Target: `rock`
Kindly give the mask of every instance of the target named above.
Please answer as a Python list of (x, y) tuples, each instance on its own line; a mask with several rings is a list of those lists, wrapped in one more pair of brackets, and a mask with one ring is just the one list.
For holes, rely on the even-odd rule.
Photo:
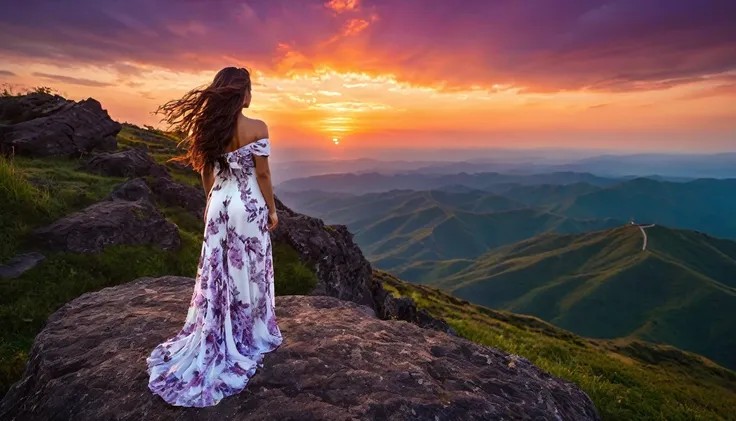
[(203, 218), (205, 208), (207, 199), (202, 188), (197, 188), (179, 183), (167, 177), (158, 177), (149, 181), (150, 188), (155, 194), (159, 201), (170, 206), (178, 206), (190, 212), (199, 219)]
[(324, 295), (277, 297), (277, 313), (284, 338), (282, 346), (265, 357), (263, 364), (244, 391), (225, 399), (216, 406), (205, 409), (172, 407), (148, 390), (145, 359), (157, 344), (173, 335), (183, 326), (194, 281), (185, 277), (150, 278), (80, 296), (53, 314), (40, 334), (36, 337), (25, 373), (0, 402), (0, 419), (11, 421), (60, 420), (106, 420), (131, 421), (196, 420), (283, 421), (408, 420), (472, 421), (477, 420), (600, 420), (590, 398), (575, 385), (547, 374), (525, 359), (455, 337), (402, 322), (379, 320), (370, 316), (371, 309)]
[(183, 173), (191, 172), (195, 172), (193, 168), (190, 164), (186, 164), (186, 165), (176, 161), (172, 161), (167, 164), (172, 168)]
[(21, 275), (25, 272), (33, 268), (46, 258), (41, 253), (32, 252), (18, 255), (13, 258), (5, 265), (0, 265), (0, 279), (10, 279), (15, 278)]
[(412, 298), (403, 298), (399, 301), (384, 289), (381, 282), (373, 278), (373, 271), (370, 264), (352, 239), (352, 235), (344, 225), (325, 225), (321, 220), (297, 213), (285, 206), (280, 200), (276, 199), (277, 210), (279, 217), (279, 225), (271, 234), (273, 241), (289, 244), (299, 253), (302, 260), (313, 266), (319, 282), (314, 291), (313, 295), (326, 295), (368, 306), (382, 319), (397, 319), (409, 321), (427, 327), (454, 334), (451, 328), (443, 320), (435, 318), (425, 311), (418, 310)]
[(140, 199), (150, 200), (152, 192), (148, 185), (146, 183), (144, 179), (140, 178), (136, 178), (128, 181), (116, 187), (110, 195), (108, 199), (111, 200), (117, 200), (136, 201)]
[(373, 300), (372, 289), (372, 268), (357, 245), (352, 240), (352, 235), (344, 225), (327, 226), (321, 220), (294, 212), (277, 199), (276, 200), (279, 224), (272, 234), (272, 240), (288, 243), (300, 254), (303, 260), (314, 265), (315, 273), (320, 281), (315, 291), (316, 295), (327, 295), (365, 305), (377, 310)]
[(116, 137), (121, 128), (120, 124), (112, 120), (98, 102), (91, 98), (80, 102), (68, 101), (61, 97), (40, 93), (16, 97), (0, 98), (0, 120), (7, 124), (0, 131), (0, 147), (3, 152), (35, 157), (56, 156), (76, 156), (98, 150), (109, 151), (117, 148)]
[(140, 149), (133, 148), (117, 152), (99, 154), (89, 159), (82, 167), (82, 169), (89, 172), (106, 176), (119, 177), (141, 177), (146, 176), (169, 177), (169, 171), (166, 167), (157, 163), (144, 151)]
[(148, 200), (154, 196), (165, 205), (174, 206), (178, 206), (188, 211), (201, 220), (206, 206), (206, 198), (202, 189), (199, 189), (179, 183), (168, 177), (156, 177), (148, 180), (141, 178), (136, 178), (128, 181), (116, 187), (108, 198), (110, 200), (123, 200), (134, 201), (142, 198)]
[(69, 101), (60, 96), (43, 93), (33, 93), (25, 95), (0, 97), (0, 120), (10, 124), (16, 124), (34, 119), (51, 115), (74, 103)]
[(167, 250), (177, 249), (181, 243), (178, 228), (164, 217), (154, 204), (146, 200), (131, 201), (114, 200), (99, 202), (84, 209), (66, 216), (45, 227), (34, 231), (33, 236), (39, 246), (53, 250), (81, 253), (97, 253), (103, 251), (106, 246), (113, 245), (157, 245)]

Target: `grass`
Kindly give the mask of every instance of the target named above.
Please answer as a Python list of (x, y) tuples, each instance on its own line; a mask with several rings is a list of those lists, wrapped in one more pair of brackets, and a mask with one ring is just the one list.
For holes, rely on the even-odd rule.
[(275, 278), (275, 292), (277, 296), (288, 295), (305, 295), (311, 292), (316, 285), (318, 280), (312, 268), (302, 261), (297, 251), (287, 244), (281, 243), (275, 243), (273, 246), (273, 251)]
[[(105, 248), (104, 252), (92, 255), (69, 253), (46, 253), (46, 259), (38, 266), (14, 279), (0, 281), (0, 397), (22, 375), (34, 337), (42, 328), (48, 317), (62, 305), (84, 293), (132, 281), (141, 277), (155, 277), (167, 275), (195, 276), (202, 243), (203, 221), (181, 208), (160, 206), (164, 215), (179, 227), (182, 243), (178, 251), (166, 251), (154, 246), (114, 246)], [(77, 170), (79, 162), (74, 160), (56, 159), (0, 158), (0, 265), (17, 253), (34, 249), (26, 240), (27, 234), (33, 229), (47, 224), (60, 217), (103, 199), (119, 184), (126, 180), (93, 175)], [(276, 295), (308, 294), (318, 281), (312, 269), (303, 263), (294, 249), (285, 244), (273, 244)], [(199, 186), (199, 176), (179, 170), (171, 173), (190, 184)]]
[(736, 271), (736, 242), (711, 237), (691, 231), (678, 230), (657, 226), (647, 229), (649, 241), (647, 251), (642, 250), (643, 237), (638, 227), (628, 225), (605, 231), (563, 235), (547, 234), (495, 249), (469, 264), (457, 263), (455, 271), (448, 271), (435, 262), (418, 262), (413, 266), (436, 276), (421, 278), (422, 283), (439, 288), (477, 304), (521, 314), (529, 314), (586, 337), (601, 338), (635, 337), (647, 341), (668, 344), (684, 350), (700, 354), (728, 368), (736, 369), (736, 337), (731, 333), (736, 327), (736, 290), (733, 275)]
[(444, 318), (459, 335), (473, 341), (524, 357), (546, 371), (575, 383), (590, 396), (605, 421), (639, 421), (732, 420), (736, 410), (736, 374), (701, 357), (672, 348), (636, 341), (622, 340), (613, 342), (589, 340), (550, 325), (536, 318), (499, 311), (471, 304), (432, 288), (403, 282), (384, 272), (376, 271), (375, 276), (383, 282), (385, 288), (397, 296), (409, 296), (435, 316)]
[(4, 261), (12, 257), (15, 253), (17, 245), (17, 239), (28, 229), (28, 225), (36, 219), (48, 217), (51, 213), (52, 206), (50, 196), (47, 191), (41, 191), (27, 181), (21, 172), (7, 159), (0, 157), (0, 261)]

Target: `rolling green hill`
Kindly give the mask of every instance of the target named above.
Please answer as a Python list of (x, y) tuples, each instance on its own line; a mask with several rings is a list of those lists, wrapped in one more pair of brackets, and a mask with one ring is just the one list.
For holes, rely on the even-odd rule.
[(670, 347), (629, 339), (612, 341), (587, 339), (551, 325), (535, 317), (518, 315), (473, 304), (429, 287), (403, 282), (385, 272), (375, 271), (374, 276), (395, 295), (412, 297), (420, 307), (425, 309), (435, 316), (444, 318), (460, 336), (522, 356), (555, 375), (575, 382), (590, 396), (604, 421), (637, 421), (732, 420), (736, 410), (736, 373), (718, 366), (705, 358)]
[(648, 239), (647, 250), (642, 250), (644, 236), (639, 227), (630, 225), (610, 230), (570, 235), (547, 234), (493, 250), (470, 262), (421, 262), (401, 268), (399, 275), (409, 275), (417, 281), (440, 287), (458, 297), (491, 307), (535, 316), (581, 335), (599, 338), (633, 337), (667, 344), (704, 355), (727, 367), (736, 367), (736, 275), (736, 242), (714, 238), (697, 232), (678, 230), (657, 226), (646, 228)]
[(577, 233), (623, 225), (623, 221), (612, 219), (590, 220), (569, 218), (543, 210), (529, 207), (522, 203), (498, 195), (478, 191), (460, 192), (395, 190), (388, 192), (356, 196), (339, 193), (304, 192), (298, 194), (290, 193), (280, 196), (288, 205), (301, 212), (317, 216), (331, 223), (346, 224), (355, 235), (355, 240), (366, 254), (377, 267), (389, 270), (419, 261), (436, 261), (450, 259), (472, 259), (493, 248), (548, 232), (567, 233)]
[[(684, 182), (675, 182), (649, 178), (637, 178), (604, 183), (585, 177), (561, 177), (560, 173), (530, 177), (494, 175), (492, 183), (478, 184), (485, 176), (464, 174), (442, 178), (423, 176), (426, 183), (412, 182), (409, 186), (418, 190), (387, 191), (390, 187), (397, 188), (402, 184), (391, 185), (393, 178), (383, 176), (386, 187), (379, 193), (357, 195), (372, 190), (361, 190), (362, 182), (372, 178), (336, 174), (325, 177), (322, 185), (311, 183), (305, 184), (322, 190), (287, 191), (281, 194), (298, 209), (320, 215), (328, 222), (350, 224), (361, 218), (381, 219), (392, 215), (397, 201), (406, 201), (406, 208), (416, 205), (418, 210), (429, 201), (411, 202), (410, 198), (423, 194), (433, 196), (430, 201), (440, 206), (472, 212), (486, 213), (525, 208), (541, 209), (568, 218), (597, 220), (610, 218), (625, 221), (633, 220), (640, 223), (656, 223), (676, 228), (698, 230), (719, 237), (736, 239), (736, 219), (732, 217), (736, 212), (736, 179), (701, 179)], [(296, 182), (285, 186), (302, 185)], [(439, 196), (440, 192), (445, 194), (444, 200)]]

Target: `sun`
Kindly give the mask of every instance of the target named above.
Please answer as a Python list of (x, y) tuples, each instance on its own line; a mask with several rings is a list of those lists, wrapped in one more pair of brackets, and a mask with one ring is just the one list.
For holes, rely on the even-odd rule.
[(339, 145), (340, 142), (338, 138), (337, 137), (333, 137), (333, 139), (332, 140), (335, 145)]

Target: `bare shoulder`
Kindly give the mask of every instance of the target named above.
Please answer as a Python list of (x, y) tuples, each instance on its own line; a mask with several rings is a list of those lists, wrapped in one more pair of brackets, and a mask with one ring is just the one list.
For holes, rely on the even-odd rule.
[(244, 117), (239, 125), (239, 136), (241, 140), (241, 143), (248, 144), (261, 139), (269, 137), (268, 128), (265, 122), (261, 120)]

